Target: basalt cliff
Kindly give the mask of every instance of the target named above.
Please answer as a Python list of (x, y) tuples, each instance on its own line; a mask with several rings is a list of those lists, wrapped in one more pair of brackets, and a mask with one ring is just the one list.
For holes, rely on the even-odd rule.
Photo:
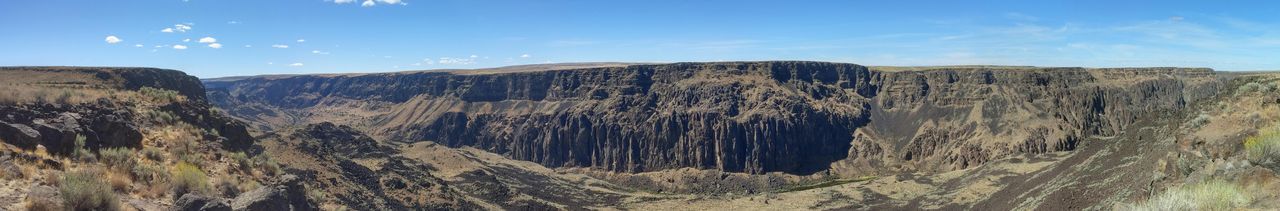
[(1224, 86), (1210, 68), (1059, 68), (987, 66), (900, 68), (877, 68), (841, 63), (777, 61), (773, 62), (737, 62), (646, 64), (502, 73), (414, 72), (367, 74), (273, 76), (204, 81), (214, 104), (265, 129), (312, 122), (333, 121), (354, 126), (378, 138), (401, 143), (431, 141), (453, 147), (468, 146), (551, 167), (588, 167), (620, 172), (644, 172), (688, 167), (746, 173), (784, 172), (798, 175), (834, 170), (851, 174), (912, 171), (944, 171), (968, 168), (1012, 154), (1072, 151), (1090, 137), (1114, 135), (1146, 117), (1188, 109), (1188, 105), (1215, 95)]

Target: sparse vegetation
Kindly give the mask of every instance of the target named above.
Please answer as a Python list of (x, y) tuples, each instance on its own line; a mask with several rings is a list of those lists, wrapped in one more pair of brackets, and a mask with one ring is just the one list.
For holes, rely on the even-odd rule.
[(72, 210), (119, 210), (119, 199), (117, 199), (111, 187), (100, 178), (101, 174), (94, 171), (78, 171), (74, 172), (66, 173), (60, 183), (60, 192), (67, 209)]
[(151, 164), (139, 164), (141, 165), (136, 165), (131, 169), (132, 174), (136, 180), (144, 182), (149, 185), (154, 185), (162, 183), (164, 178), (168, 178), (169, 176), (168, 172), (163, 169), (163, 167)]
[(1273, 82), (1267, 83), (1249, 82), (1237, 88), (1234, 94), (1237, 96), (1257, 92), (1269, 92), (1277, 89), (1277, 84)]
[(1201, 127), (1210, 122), (1210, 116), (1206, 114), (1202, 113), (1198, 115), (1197, 116), (1197, 117), (1193, 119), (1189, 122), (1189, 126), (1192, 128), (1197, 128)]
[(134, 152), (132, 149), (121, 147), (117, 148), (110, 148), (102, 150), (99, 153), (102, 162), (114, 170), (124, 172), (131, 171), (137, 163), (133, 158)]
[(265, 174), (269, 176), (274, 176), (279, 174), (281, 170), (279, 164), (266, 153), (262, 153), (253, 157), (253, 163)]
[(155, 148), (146, 147), (141, 150), (141, 153), (143, 156), (145, 158), (152, 161), (163, 161), (164, 157), (163, 158), (163, 154), (159, 149)]
[(1222, 181), (1214, 181), (1207, 182), (1169, 189), (1162, 193), (1151, 198), (1144, 202), (1134, 205), (1129, 206), (1127, 210), (1158, 210), (1162, 211), (1167, 210), (1231, 210), (1248, 205), (1251, 201), (1251, 196), (1240, 187), (1234, 184)]
[(172, 102), (181, 100), (180, 96), (177, 91), (172, 90), (149, 87), (142, 87), (139, 91), (142, 95), (146, 96), (156, 101), (164, 103)]
[(244, 152), (236, 152), (229, 155), (229, 157), (237, 166), (239, 170), (244, 171), (250, 171), (254, 168), (250, 159)]
[(784, 189), (780, 192), (791, 192), (822, 188), (836, 186), (845, 184), (849, 183), (873, 180), (878, 177), (870, 176), (863, 177), (847, 179), (838, 179), (821, 182), (813, 184), (803, 185), (796, 186)]
[(179, 162), (174, 168), (170, 182), (171, 187), (175, 197), (179, 197), (187, 193), (208, 193), (211, 191), (207, 175), (197, 166), (184, 162)]

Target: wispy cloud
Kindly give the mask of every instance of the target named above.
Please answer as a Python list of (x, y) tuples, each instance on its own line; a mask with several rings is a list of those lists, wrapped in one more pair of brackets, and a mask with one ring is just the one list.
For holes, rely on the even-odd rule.
[(172, 48), (175, 49), (180, 50), (184, 50), (188, 48), (187, 46), (183, 45), (173, 45)]
[(167, 28), (162, 29), (161, 32), (169, 33), (173, 33), (177, 32), (178, 33), (182, 32), (186, 32), (192, 29), (191, 24), (175, 24), (173, 27)]
[(289, 66), (294, 67), (300, 67), (305, 65), (302, 63), (291, 63), (293, 64), (289, 64)]
[(218, 49), (222, 48), (222, 44), (216, 43), (212, 43), (207, 45), (208, 47)]
[(201, 38), (197, 41), (200, 43), (216, 43), (217, 41), (217, 39), (210, 37), (203, 37), (205, 38)]
[(279, 48), (283, 49), (285, 48), (289, 48), (289, 46), (287, 45), (280, 44), (277, 44), (270, 46), (274, 48)]
[(327, 55), (331, 53), (317, 50), (314, 50), (310, 52), (314, 54)]
[(438, 58), (440, 59), (436, 62), (443, 65), (464, 65), (475, 64), (475, 58), (478, 56), (474, 55), (473, 55), (469, 58), (462, 58), (444, 57)]

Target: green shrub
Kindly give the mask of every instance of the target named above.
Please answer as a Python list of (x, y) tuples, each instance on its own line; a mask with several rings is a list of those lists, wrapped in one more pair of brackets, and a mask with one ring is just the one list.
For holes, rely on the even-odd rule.
[(78, 160), (87, 162), (97, 160), (93, 153), (85, 148), (86, 144), (87, 137), (77, 133), (75, 140), (75, 148), (73, 151), (73, 156)]
[(1149, 199), (1145, 202), (1128, 207), (1131, 210), (1230, 210), (1248, 205), (1251, 201), (1251, 196), (1241, 188), (1236, 185), (1222, 181), (1210, 181), (1208, 182), (1169, 189), (1162, 193)]
[(1253, 163), (1275, 169), (1280, 169), (1280, 130), (1268, 130), (1259, 135), (1247, 138), (1244, 143), (1244, 146), (1247, 157)]
[(88, 171), (78, 171), (65, 174), (60, 183), (60, 192), (67, 209), (72, 210), (119, 210), (119, 202), (111, 188), (102, 178), (102, 174), (98, 172)]
[(133, 169), (136, 162), (133, 158), (134, 152), (132, 149), (120, 147), (118, 148), (110, 148), (102, 150), (98, 153), (102, 162), (113, 169), (123, 171), (129, 171)]
[(207, 175), (197, 166), (185, 162), (181, 162), (175, 166), (170, 183), (175, 198), (183, 195), (187, 193), (210, 193), (211, 189), (209, 184)]
[(172, 90), (155, 88), (149, 87), (143, 87), (138, 91), (143, 95), (158, 101), (167, 102), (177, 101), (179, 95), (177, 91)]

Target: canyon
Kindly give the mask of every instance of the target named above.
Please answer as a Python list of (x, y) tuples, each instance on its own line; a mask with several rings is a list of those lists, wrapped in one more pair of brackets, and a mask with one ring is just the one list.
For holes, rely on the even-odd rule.
[[(544, 64), (468, 70), (442, 70), (376, 73), (244, 76), (198, 80), (177, 71), (146, 68), (10, 67), (0, 70), (15, 77), (0, 80), (0, 85), (14, 88), (0, 108), (0, 137), (5, 167), (36, 168), (3, 186), (0, 202), (31, 204), (52, 185), (45, 180), (60, 172), (94, 171), (96, 159), (78, 159), (123, 148), (141, 154), (160, 150), (174, 153), (136, 157), (138, 164), (181, 167), (192, 163), (216, 181), (217, 190), (154, 195), (143, 178), (116, 197), (139, 210), (178, 208), (201, 211), (225, 206), (233, 209), (478, 210), (753, 209), (782, 210), (1018, 210), (1139, 209), (1144, 202), (1183, 185), (1223, 180), (1261, 190), (1277, 187), (1274, 165), (1247, 156), (1240, 144), (1265, 132), (1280, 115), (1275, 74), (1220, 72), (1205, 68), (1107, 68), (996, 66), (891, 67), (808, 61), (754, 61), (750, 62)], [(1277, 207), (1275, 194), (1259, 194), (1248, 207)], [(223, 187), (223, 181), (261, 184), (257, 186)]]

